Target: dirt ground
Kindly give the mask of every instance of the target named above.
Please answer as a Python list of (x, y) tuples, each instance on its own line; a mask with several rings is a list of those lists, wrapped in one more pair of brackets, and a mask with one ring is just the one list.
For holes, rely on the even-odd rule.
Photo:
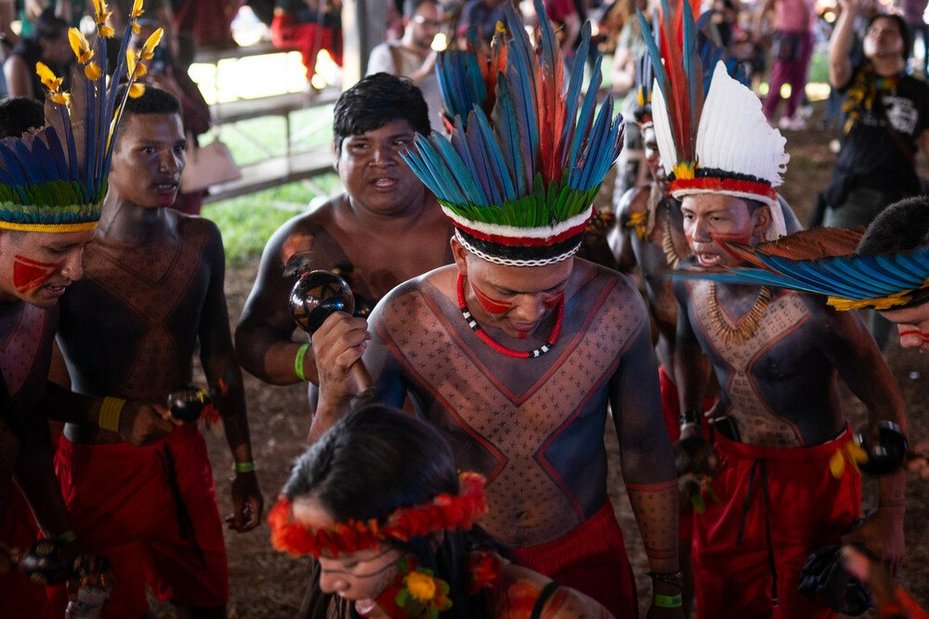
[[(230, 617), (264, 619), (291, 617), (298, 606), (305, 587), (305, 562), (278, 555), (270, 549), (267, 524), (248, 534), (227, 533), (231, 582)], [(291, 462), (303, 449), (308, 424), (304, 391), (301, 386), (283, 388), (266, 385), (247, 375), (246, 388), (255, 457), (267, 503), (272, 503), (285, 478)], [(834, 132), (812, 129), (805, 132), (787, 134), (792, 161), (782, 191), (803, 222), (813, 206), (817, 192), (826, 184), (834, 158), (827, 146)], [(911, 477), (909, 481), (906, 521), (908, 552), (899, 580), (923, 603), (929, 603), (929, 483)], [(929, 439), (929, 415), (926, 397), (929, 374), (929, 359), (910, 351), (902, 351), (894, 341), (885, 354), (902, 387), (909, 406), (911, 439)], [(645, 560), (639, 537), (621, 484), (615, 438), (609, 429), (605, 437), (610, 452), (615, 504), (620, 514), (634, 568), (639, 576), (640, 597), (648, 597)], [(229, 474), (232, 462), (221, 436), (209, 438), (221, 514), (229, 511)], [(236, 322), (239, 312), (254, 279), (255, 266), (246, 266), (229, 270), (226, 285), (232, 323)], [(863, 423), (863, 406), (847, 395), (849, 415), (856, 427)], [(875, 496), (872, 482), (865, 492), (868, 502)], [(604, 186), (606, 199), (613, 184), (610, 179)]]

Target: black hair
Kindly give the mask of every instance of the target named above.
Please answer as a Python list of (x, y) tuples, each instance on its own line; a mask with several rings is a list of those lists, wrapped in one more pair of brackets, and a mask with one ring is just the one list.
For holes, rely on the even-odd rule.
[[(459, 492), (457, 469), (453, 453), (441, 434), (430, 425), (398, 410), (382, 405), (371, 405), (351, 413), (335, 424), (297, 460), (282, 492), (291, 501), (303, 497), (315, 500), (338, 521), (375, 519), (382, 522), (396, 509), (429, 503), (438, 494)], [(416, 538), (395, 546), (415, 556), (419, 565), (432, 570), (436, 576), (448, 582), (454, 606), (442, 616), (460, 618), (486, 616), (487, 600), (485, 595), (469, 596), (470, 575), (468, 564), (470, 551), (477, 546), (493, 545), (480, 528), (468, 532), (445, 531), (440, 537)]]
[(66, 21), (55, 15), (53, 8), (46, 8), (40, 14), (34, 24), (34, 38), (37, 40), (56, 40), (68, 31), (69, 25)]
[(402, 7), (402, 14), (404, 18), (411, 18), (417, 9), (422, 5), (428, 3), (440, 6), (439, 0), (404, 0)]
[[(159, 88), (148, 85), (141, 96), (134, 98), (127, 98), (123, 114), (139, 114), (143, 115), (156, 114), (181, 114), (181, 105), (177, 98), (173, 95)], [(125, 96), (127, 85), (121, 85), (118, 90), (116, 100), (121, 101)]]
[(903, 43), (902, 48), (901, 55), (904, 62), (908, 61), (911, 53), (911, 39), (912, 35), (908, 25), (902, 15), (894, 13), (877, 13), (868, 20), (866, 30), (870, 28), (875, 21), (879, 19), (888, 19), (894, 22), (898, 27), (901, 37)]
[(929, 243), (929, 195), (922, 195), (899, 201), (885, 208), (868, 227), (855, 252), (860, 255), (875, 255), (890, 254), (908, 251)]
[(20, 137), (31, 129), (37, 129), (45, 125), (44, 110), (43, 104), (36, 99), (24, 97), (15, 97), (0, 101), (0, 139), (8, 137)]
[(379, 128), (395, 120), (406, 120), (416, 132), (427, 135), (431, 132), (428, 107), (419, 88), (407, 79), (381, 72), (365, 77), (341, 95), (335, 105), (333, 125), (334, 137), (337, 149), (341, 150), (342, 141), (347, 137), (354, 135), (360, 135)]

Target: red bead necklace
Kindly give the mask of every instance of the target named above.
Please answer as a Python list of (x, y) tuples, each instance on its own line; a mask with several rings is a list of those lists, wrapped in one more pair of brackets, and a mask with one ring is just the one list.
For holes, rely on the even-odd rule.
[(556, 343), (559, 338), (563, 322), (565, 301), (563, 295), (558, 303), (556, 321), (551, 334), (546, 343), (541, 347), (528, 352), (515, 350), (501, 344), (492, 339), (480, 326), (473, 317), (467, 305), (465, 298), (464, 285), (465, 278), (460, 272), (457, 277), (457, 298), (460, 311), (467, 323), (481, 341), (499, 353), (512, 358), (523, 359), (536, 358), (548, 352)]

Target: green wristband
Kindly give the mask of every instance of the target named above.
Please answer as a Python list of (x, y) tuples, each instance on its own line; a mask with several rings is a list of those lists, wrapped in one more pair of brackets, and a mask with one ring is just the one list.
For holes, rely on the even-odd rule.
[(255, 463), (252, 461), (247, 461), (245, 462), (236, 462), (234, 468), (236, 473), (247, 473), (254, 472), (256, 469)]
[(670, 596), (668, 595), (656, 594), (654, 597), (654, 606), (658, 608), (682, 608), (682, 595), (678, 594)]
[(54, 538), (54, 541), (64, 544), (68, 544), (74, 542), (77, 538), (77, 537), (73, 530), (67, 530)]
[(307, 349), (309, 348), (309, 343), (304, 343), (298, 348), (294, 362), (294, 370), (297, 377), (302, 381), (308, 381), (304, 374), (304, 361)]

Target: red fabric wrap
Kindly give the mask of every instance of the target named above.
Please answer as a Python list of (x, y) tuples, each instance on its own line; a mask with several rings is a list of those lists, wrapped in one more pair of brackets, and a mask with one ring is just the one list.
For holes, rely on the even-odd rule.
[(751, 194), (776, 199), (776, 192), (770, 184), (763, 182), (715, 177), (697, 177), (690, 179), (676, 179), (670, 182), (668, 189), (672, 192), (692, 189), (697, 190), (717, 192), (732, 191)]
[[(32, 583), (20, 569), (14, 568), (7, 572), (0, 572), (0, 617), (7, 619), (56, 619), (64, 616), (63, 612), (55, 613), (47, 598), (45, 587)], [(16, 484), (6, 480), (10, 485), (8, 502), (0, 520), (0, 540), (9, 547), (27, 551), (39, 535), (39, 531), (27, 502)]]
[[(150, 446), (137, 447), (123, 443), (95, 445), (75, 444), (62, 437), (56, 459), (56, 468), (75, 532), (86, 546), (108, 557), (116, 578), (113, 592), (103, 611), (103, 618), (140, 617), (148, 611), (144, 584), (149, 583), (157, 598), (185, 605), (211, 607), (225, 604), (228, 597), (228, 575), (222, 526), (215, 500), (215, 491), (205, 443), (195, 423), (176, 428), (166, 439)], [(164, 445), (169, 446), (174, 462), (176, 482), (192, 522), (196, 541), (205, 557), (203, 563), (190, 540), (181, 537), (175, 500), (172, 496), (164, 464)], [(52, 592), (63, 616), (66, 593), (59, 587)]]
[(533, 247), (541, 247), (550, 245), (564, 241), (580, 234), (585, 231), (587, 224), (586, 220), (578, 225), (570, 228), (559, 234), (542, 238), (522, 237), (516, 237), (485, 233), (464, 225), (459, 221), (453, 220), (454, 225), (469, 235), (480, 240), (487, 242), (505, 246), (513, 246), (520, 247), (524, 246)]
[(622, 532), (616, 520), (612, 505), (608, 502), (592, 516), (573, 531), (559, 539), (546, 543), (528, 547), (510, 548), (514, 555), (526, 566), (551, 578), (560, 584), (573, 588), (589, 596), (603, 605), (616, 617), (636, 617), (638, 612), (634, 575), (626, 554)]
[[(850, 465), (840, 479), (834, 478), (829, 469), (829, 459), (853, 437), (847, 428), (838, 438), (815, 446), (788, 449), (762, 448), (731, 441), (717, 434), (714, 440), (720, 466), (712, 485), (721, 502), (707, 501), (707, 511), (694, 517), (693, 561), (698, 617), (717, 619), (755, 617), (771, 611), (774, 619), (834, 617), (834, 613), (822, 603), (815, 602), (798, 591), (800, 569), (812, 550), (825, 545), (839, 543), (841, 537), (860, 514), (861, 496), (861, 475)], [(772, 580), (769, 546), (766, 540), (766, 522), (771, 530), (771, 548), (777, 575), (778, 606), (771, 606)], [(762, 480), (761, 466), (766, 469), (767, 483)], [(768, 496), (767, 510), (763, 499), (765, 485)], [(738, 534), (745, 521), (741, 541)]]

